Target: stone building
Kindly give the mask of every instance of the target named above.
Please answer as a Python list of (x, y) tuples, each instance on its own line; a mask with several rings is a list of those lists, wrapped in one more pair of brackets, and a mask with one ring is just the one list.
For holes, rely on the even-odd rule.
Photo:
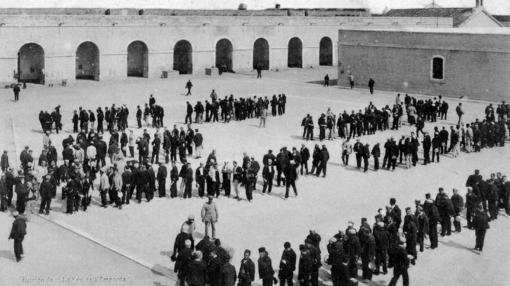
[(57, 83), (63, 80), (87, 79), (92, 80), (122, 79), (130, 76), (155, 78), (171, 73), (193, 74), (202, 73), (212, 67), (218, 67), (227, 71), (251, 70), (259, 65), (262, 69), (303, 68), (321, 65), (335, 65), (337, 61), (336, 49), (338, 30), (359, 27), (452, 27), (452, 18), (367, 17), (365, 11), (358, 10), (326, 9), (295, 10), (285, 9), (257, 10), (218, 10), (110, 9), (106, 10), (98, 9), (2, 9), (0, 13), (0, 82), (12, 82), (17, 80), (38, 83)]
[(488, 11), (484, 9), (483, 0), (476, 0), (476, 7), (449, 8), (437, 7), (433, 5), (429, 7), (409, 9), (392, 9), (386, 12), (383, 16), (392, 17), (419, 17), (421, 18), (426, 17), (430, 18), (439, 17), (451, 17), (453, 20), (453, 27), (472, 27), (476, 28), (485, 27), (501, 27), (505, 26), (501, 23), (492, 15)]
[(349, 87), (348, 76), (350, 72), (354, 76), (357, 86), (366, 88), (369, 78), (374, 78), (376, 89), (408, 93), (462, 97), (494, 101), (505, 100), (510, 102), (510, 30), (506, 28), (468, 28), (424, 29), (414, 28), (402, 30), (340, 30), (338, 46), (338, 67), (339, 85)]

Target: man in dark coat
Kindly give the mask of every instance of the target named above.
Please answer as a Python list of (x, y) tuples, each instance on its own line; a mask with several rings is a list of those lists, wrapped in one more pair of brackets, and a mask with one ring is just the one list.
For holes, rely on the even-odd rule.
[(432, 199), (429, 193), (428, 192), (425, 196), (426, 199), (423, 205), (423, 208), (424, 212), (429, 219), (429, 233), (428, 231), (431, 248), (432, 249), (434, 249), (438, 247), (438, 236), (437, 225), (440, 221), (441, 219), (439, 213), (439, 211), (436, 205)]
[(265, 248), (263, 247), (262, 246), (259, 250), (258, 268), (259, 272), (259, 277), (262, 281), (262, 286), (271, 286), (273, 283), (273, 279), (276, 279), (272, 276), (274, 275), (274, 271), (272, 265), (271, 260)]
[(185, 286), (185, 281), (187, 274), (188, 276), (189, 269), (189, 265), (191, 261), (192, 252), (191, 245), (191, 241), (186, 239), (185, 243), (185, 247), (182, 249), (178, 251), (178, 253), (175, 264), (174, 268), (174, 272), (179, 273), (177, 274), (179, 281), (179, 285), (181, 286)]
[(369, 90), (371, 95), (373, 95), (374, 91), (374, 88), (375, 82), (371, 77), (368, 82), (368, 84)]
[(489, 219), (485, 211), (484, 211), (480, 208), (478, 208), (473, 217), (473, 221), (472, 224), (474, 231), (475, 229), (476, 241), (475, 250), (479, 250), (481, 252), (483, 249), (486, 230), (489, 229)]
[(158, 189), (159, 197), (164, 197), (166, 196), (166, 192), (165, 188), (166, 186), (167, 170), (166, 165), (165, 167), (164, 163), (160, 163), (159, 166), (157, 173)]
[(262, 193), (265, 193), (267, 189), (268, 194), (270, 194), (272, 190), (273, 180), (275, 173), (275, 172), (272, 159), (269, 159), (267, 163), (267, 164), (264, 165), (262, 173), (263, 181), (263, 186)]
[(43, 177), (43, 181), (40, 186), (39, 190), (41, 197), (41, 203), (39, 211), (40, 214), (44, 213), (42, 212), (44, 211), (46, 215), (48, 215), (50, 210), (51, 200), (53, 196), (53, 186), (49, 181), (49, 176), (47, 175)]
[(406, 249), (400, 246), (395, 249), (394, 253), (394, 257), (393, 261), (394, 265), (394, 271), (393, 276), (389, 284), (389, 286), (395, 286), (401, 275), (403, 279), (403, 284), (404, 286), (408, 286), (409, 284), (408, 267), (409, 269), (409, 258), (408, 260)]
[(207, 265), (205, 261), (203, 261), (203, 255), (201, 251), (197, 251), (192, 254), (191, 259), (192, 259), (189, 263), (188, 272), (186, 276), (186, 281), (188, 286), (204, 286), (207, 281)]
[(18, 213), (19, 212), (15, 211), (14, 210), (13, 215), (15, 219), (13, 222), (10, 234), (8, 239), (13, 239), (14, 241), (14, 251), (16, 259), (18, 263), (22, 258), (23, 253), (24, 255), (23, 249), (22, 242), (26, 234), (26, 218)]
[(226, 262), (222, 267), (220, 271), (220, 285), (225, 286), (235, 286), (236, 278), (236, 270), (234, 266), (229, 262), (232, 258), (232, 253), (229, 253), (229, 258)]
[(285, 177), (286, 189), (285, 198), (288, 198), (289, 194), (289, 188), (292, 186), (294, 192), (296, 197), (298, 195), (296, 187), (295, 182), (297, 178), (297, 174), (296, 167), (293, 163), (293, 161), (291, 161), (286, 167), (284, 170)]
[(298, 275), (298, 280), (300, 285), (310, 285), (311, 283), (311, 278), (313, 265), (312, 258), (310, 251), (305, 245), (301, 245), (299, 246), (300, 252), (299, 268)]
[(417, 236), (418, 228), (417, 230), (416, 220), (414, 216), (411, 212), (411, 211), (410, 207), (406, 208), (406, 215), (404, 219), (403, 231), (405, 235), (406, 241), (406, 251), (408, 255), (412, 255), (413, 257), (412, 261), (410, 262), (414, 265), (417, 258), (417, 253), (416, 249), (417, 241)]
[(221, 269), (223, 264), (220, 257), (218, 256), (217, 251), (217, 250), (213, 250), (211, 253), (211, 257), (208, 262), (207, 269), (208, 285), (213, 286), (222, 286), (220, 283)]
[(300, 150), (301, 160), (301, 165), (300, 172), (302, 176), (303, 174), (303, 166), (305, 169), (307, 175), (308, 173), (308, 161), (310, 158), (310, 153), (308, 148), (303, 144)]
[(293, 273), (296, 267), (296, 254), (292, 248), (290, 242), (284, 242), (284, 250), (280, 261), (278, 277), (280, 280), (280, 286), (286, 286), (284, 285), (293, 286), (292, 278), (293, 280)]
[(239, 278), (239, 282), (238, 286), (251, 286), (251, 282), (254, 281), (255, 275), (255, 266), (253, 262), (250, 257), (251, 253), (251, 251), (246, 249), (244, 253), (244, 257), (241, 261), (238, 277)]
[(380, 144), (378, 143), (376, 143), (372, 149), (371, 153), (374, 158), (374, 169), (377, 171), (379, 168), (379, 158), (381, 154), (380, 148)]
[(458, 194), (458, 190), (454, 188), (453, 190), (453, 194), (451, 198), (451, 201), (453, 205), (454, 211), (454, 220), (453, 224), (456, 232), (461, 232), (460, 214), (462, 211), (464, 207), (464, 199)]
[(323, 145), (321, 150), (320, 153), (320, 162), (318, 167), (317, 170), (316, 176), (319, 176), (321, 172), (323, 173), (323, 177), (325, 177), (326, 176), (327, 164), (329, 160), (330, 157), (329, 152), (326, 147), (326, 145)]
[(373, 233), (375, 240), (375, 245), (376, 255), (375, 266), (376, 268), (374, 272), (375, 275), (379, 275), (381, 263), (383, 268), (383, 274), (387, 274), (387, 258), (389, 246), (390, 235), (382, 221), (378, 221), (374, 227)]
[(356, 165), (359, 170), (361, 167), (361, 163), (363, 148), (364, 147), (362, 143), (358, 140), (360, 139), (356, 139), (356, 142), (353, 147), (353, 151), (355, 152), (356, 160)]
[(444, 188), (439, 188), (439, 192), (436, 198), (435, 203), (439, 211), (439, 214), (441, 218), (441, 236), (447, 236), (451, 235), (451, 216), (453, 213), (453, 205), (451, 200), (444, 192)]

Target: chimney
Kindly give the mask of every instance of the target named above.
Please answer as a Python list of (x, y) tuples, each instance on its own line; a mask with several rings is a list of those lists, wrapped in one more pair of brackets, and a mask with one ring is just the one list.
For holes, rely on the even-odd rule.
[(479, 7), (483, 7), (483, 0), (476, 0), (476, 7), (478, 8)]

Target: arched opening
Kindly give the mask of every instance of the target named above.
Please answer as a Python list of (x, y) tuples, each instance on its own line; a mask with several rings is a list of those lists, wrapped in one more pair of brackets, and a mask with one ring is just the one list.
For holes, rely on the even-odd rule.
[(332, 66), (333, 61), (332, 44), (332, 40), (328, 37), (323, 37), (320, 42), (320, 50), (319, 61), (319, 65), (324, 66)]
[(215, 65), (220, 71), (225, 72), (232, 72), (233, 61), (232, 59), (233, 47), (231, 42), (227, 39), (222, 39), (217, 42), (216, 47), (216, 61)]
[(295, 37), (293, 37), (293, 38), (289, 40), (288, 49), (288, 67), (291, 68), (302, 68), (302, 42), (299, 38)]
[(262, 38), (258, 38), (254, 43), (253, 52), (253, 69), (261, 68), (263, 70), (268, 70), (270, 61), (269, 60), (269, 45), (266, 39)]
[(98, 47), (93, 43), (88, 41), (80, 44), (77, 49), (76, 54), (76, 79), (99, 80), (100, 67), (99, 66), (99, 51)]
[(128, 51), (127, 60), (127, 77), (147, 77), (148, 73), (148, 50), (147, 45), (143, 42), (139, 41), (135, 41), (128, 45), (127, 53)]
[(193, 72), (192, 51), (192, 47), (189, 42), (185, 40), (181, 40), (175, 44), (173, 54), (173, 70), (179, 71), (179, 74), (192, 74)]
[(18, 81), (23, 82), (29, 82), (41, 84), (44, 84), (44, 75), (45, 61), (44, 52), (43, 48), (39, 45), (35, 43), (28, 43), (21, 47), (18, 53)]

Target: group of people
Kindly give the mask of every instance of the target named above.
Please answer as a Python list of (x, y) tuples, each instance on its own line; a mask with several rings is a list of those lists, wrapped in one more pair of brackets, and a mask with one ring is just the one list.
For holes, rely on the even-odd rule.
[(210, 97), (211, 101), (206, 100), (204, 105), (201, 101), (197, 101), (195, 105), (192, 105), (189, 101), (187, 102), (185, 124), (193, 122), (193, 112), (194, 114), (194, 123), (204, 123), (204, 112), (205, 114), (205, 122), (219, 122), (220, 120), (226, 123), (230, 122), (230, 120), (234, 120), (238, 121), (250, 118), (258, 118), (265, 119), (268, 115), (269, 106), (271, 105), (271, 116), (281, 115), (285, 114), (286, 98), (285, 94), (274, 95), (270, 101), (267, 96), (263, 98), (255, 96), (244, 98), (235, 98), (234, 95), (226, 96), (222, 99), (218, 97), (215, 90), (212, 90)]
[[(319, 132), (319, 141), (335, 139), (337, 133), (339, 138), (353, 138), (374, 134), (378, 131), (393, 130), (398, 130), (402, 125), (402, 118), (405, 111), (407, 114), (407, 122), (411, 125), (416, 125), (417, 132), (423, 130), (426, 121), (436, 122), (438, 118), (446, 120), (446, 115), (448, 111), (448, 104), (440, 95), (438, 99), (419, 100), (406, 94), (403, 102), (398, 93), (395, 102), (391, 108), (388, 104), (382, 108), (377, 108), (372, 102), (363, 110), (356, 112), (353, 109), (349, 115), (346, 110), (336, 116), (329, 107), (326, 113), (322, 113), (317, 121)], [(302, 120), (301, 126), (303, 127), (303, 139), (310, 140), (314, 140), (314, 132), (315, 126), (313, 118), (309, 113)]]
[[(500, 207), (508, 213), (510, 184), (501, 173), (493, 174), (485, 182), (477, 169), (474, 174), (469, 176), (466, 183), (467, 193), (464, 199), (454, 187), (451, 197), (445, 193), (444, 188), (439, 188), (437, 195), (433, 199), (430, 193), (425, 194), (425, 201), (416, 200), (414, 210), (408, 206), (403, 213), (395, 198), (391, 198), (385, 209), (380, 208), (374, 218), (374, 225), (369, 225), (367, 218), (362, 218), (359, 228), (350, 220), (345, 231), (341, 230), (329, 240), (326, 247), (327, 255), (321, 253), (321, 236), (312, 228), (300, 246), (298, 254), (294, 251), (290, 242), (284, 242), (279, 268), (272, 267), (272, 261), (265, 247), (258, 248), (259, 257), (257, 261), (258, 276), (262, 281), (262, 285), (271, 285), (279, 280), (281, 285), (293, 285), (295, 270), (299, 285), (319, 285), (319, 271), (324, 263), (331, 265), (330, 276), (334, 286), (348, 286), (357, 281), (361, 269), (361, 279), (371, 281), (374, 275), (386, 275), (389, 268), (393, 268), (393, 275), (389, 285), (395, 285), (401, 276), (405, 285), (410, 285), (409, 280), (408, 267), (416, 264), (418, 253), (425, 251), (425, 240), (428, 236), (431, 251), (438, 248), (438, 236), (449, 236), (454, 232), (462, 232), (461, 217), (464, 211), (468, 229), (475, 230), (476, 241), (474, 251), (483, 251), (485, 235), (491, 220), (495, 220)], [(174, 270), (178, 275), (180, 285), (210, 285), (233, 286), (238, 281), (238, 285), (251, 285), (256, 276), (256, 268), (251, 256), (251, 250), (245, 250), (238, 271), (231, 262), (234, 250), (222, 246), (220, 240), (214, 237), (210, 238), (207, 228), (208, 221), (217, 219), (216, 208), (211, 199), (202, 207), (202, 219), (206, 225), (205, 237), (195, 245), (194, 235), (195, 227), (193, 214), (183, 225), (175, 240), (172, 258), (175, 263)], [(493, 193), (498, 193), (500, 199), (494, 200)]]
[(41, 110), (39, 114), (39, 122), (40, 122), (43, 133), (50, 132), (50, 134), (54, 126), (55, 131), (58, 135), (59, 131), (62, 131), (62, 121), (61, 123), (62, 116), (60, 112), (60, 105), (56, 107), (55, 107), (53, 111), (52, 112), (44, 111)]

